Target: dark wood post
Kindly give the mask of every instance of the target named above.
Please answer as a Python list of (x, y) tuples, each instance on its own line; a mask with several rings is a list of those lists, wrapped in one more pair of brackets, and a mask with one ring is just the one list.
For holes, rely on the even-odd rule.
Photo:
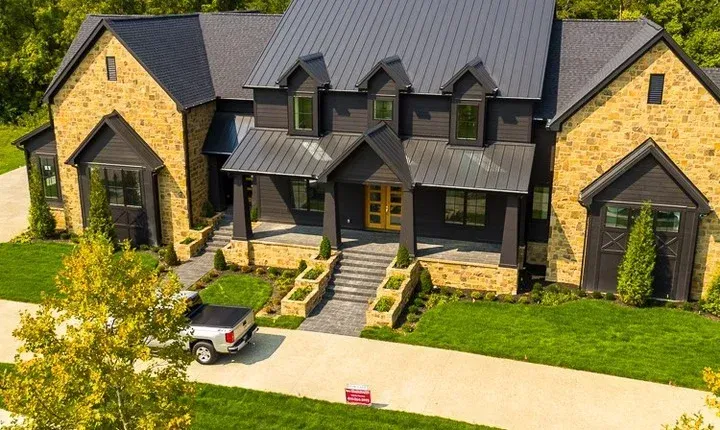
[(506, 201), (505, 217), (501, 249), (500, 266), (505, 267), (518, 267), (518, 246), (519, 214), (519, 199), (517, 195), (508, 195)]
[(401, 207), (402, 207), (400, 238), (400, 244), (405, 246), (413, 257), (416, 255), (416, 244), (415, 225), (414, 202), (414, 192), (411, 188), (410, 190), (403, 190)]
[(250, 216), (250, 210), (248, 202), (248, 193), (245, 185), (244, 176), (240, 174), (236, 174), (234, 177), (233, 218), (233, 239), (240, 240), (248, 240), (252, 238), (252, 230)]
[(208, 167), (208, 176), (209, 200), (216, 211), (223, 210), (225, 206), (224, 195), (220, 181), (220, 175), (221, 175), (217, 160), (217, 155), (207, 155)]
[(333, 249), (339, 249), (341, 245), (341, 234), (340, 225), (338, 221), (340, 217), (339, 213), (339, 209), (337, 187), (337, 183), (330, 181), (325, 184), (324, 210), (323, 219), (323, 235), (328, 238)]

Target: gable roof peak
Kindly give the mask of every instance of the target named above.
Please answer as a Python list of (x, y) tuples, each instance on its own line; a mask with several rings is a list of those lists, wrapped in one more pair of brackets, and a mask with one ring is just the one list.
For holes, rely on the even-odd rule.
[(384, 58), (378, 61), (369, 72), (365, 75), (356, 83), (356, 87), (361, 90), (367, 90), (370, 79), (379, 71), (382, 70), (389, 75), (392, 80), (402, 89), (406, 91), (410, 91), (412, 87), (412, 83), (402, 63), (401, 57), (397, 55), (393, 55)]
[(288, 87), (288, 79), (298, 68), (302, 68), (310, 77), (314, 79), (318, 87), (330, 87), (330, 79), (322, 52), (315, 52), (299, 56), (295, 62), (278, 78), (276, 82), (280, 87)]
[(493, 93), (497, 93), (498, 87), (488, 70), (485, 67), (482, 59), (478, 56), (470, 60), (470, 61), (452, 76), (452, 78), (440, 87), (440, 90), (445, 93), (453, 91), (453, 85), (467, 73), (471, 74), (485, 90), (488, 94)]

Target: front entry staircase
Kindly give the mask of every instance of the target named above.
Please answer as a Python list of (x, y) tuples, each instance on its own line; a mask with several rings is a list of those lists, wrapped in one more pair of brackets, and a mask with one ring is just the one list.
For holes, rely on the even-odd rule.
[(343, 251), (340, 261), (336, 265), (322, 301), (313, 311), (309, 317), (301, 324), (300, 329), (304, 330), (354, 336), (358, 336), (365, 325), (365, 312), (370, 301), (375, 298), (377, 289), (384, 277), (386, 269), (395, 255), (355, 251), (351, 249)]

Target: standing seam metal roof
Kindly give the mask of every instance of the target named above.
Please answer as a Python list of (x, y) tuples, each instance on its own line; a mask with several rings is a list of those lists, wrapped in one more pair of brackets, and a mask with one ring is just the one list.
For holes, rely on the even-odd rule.
[(720, 87), (720, 68), (705, 68), (707, 69), (703, 69), (703, 70), (714, 83), (719, 87)]
[(233, 151), (246, 135), (250, 129), (254, 127), (254, 117), (251, 115), (246, 115), (229, 112), (216, 112), (214, 116), (207, 134), (202, 151), (205, 154), (230, 155)]
[(276, 87), (275, 79), (300, 56), (314, 52), (323, 52), (333, 90), (356, 91), (355, 84), (381, 59), (394, 55), (399, 55), (416, 93), (440, 94), (440, 86), (472, 59), (479, 57), (499, 86), (499, 97), (540, 99), (542, 91), (543, 80), (554, 10), (554, 0), (415, 0), (411, 2), (404, 0), (295, 0), (288, 9), (246, 83), (249, 87)]

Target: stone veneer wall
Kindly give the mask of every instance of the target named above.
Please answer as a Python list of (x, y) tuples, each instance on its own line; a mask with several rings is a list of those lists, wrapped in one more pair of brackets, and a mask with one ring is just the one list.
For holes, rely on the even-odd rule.
[(526, 262), (530, 264), (539, 265), (547, 265), (547, 243), (535, 242), (527, 242), (526, 249)]
[(251, 265), (284, 268), (289, 269), (296, 269), (301, 260), (305, 260), (310, 266), (312, 259), (318, 255), (318, 248), (310, 246), (267, 242), (259, 241), (246, 241), (232, 240), (223, 250), (228, 263), (234, 263), (240, 265)]
[(191, 197), (191, 211), (194, 223), (198, 222), (203, 215), (202, 210), (203, 205), (208, 199), (209, 186), (208, 165), (206, 156), (202, 154), (202, 148), (216, 109), (215, 101), (190, 109), (186, 116), (186, 124), (188, 144), (188, 154)]
[(484, 264), (467, 263), (424, 258), (419, 258), (420, 264), (430, 272), (433, 282), (436, 286), (478, 290), (483, 291), (493, 291), (499, 294), (517, 294), (519, 271), (515, 268), (509, 268)]
[[(122, 44), (109, 32), (105, 31), (54, 97), (51, 107), (56, 137), (63, 200), (68, 228), (77, 232), (82, 231), (82, 222), (77, 169), (63, 163), (104, 116), (116, 109), (164, 162), (166, 167), (159, 172), (159, 195), (161, 227), (163, 242), (180, 241), (188, 234), (189, 224), (186, 184), (183, 124), (182, 114), (177, 105)], [(107, 81), (105, 61), (105, 56), (115, 56), (117, 68), (117, 81)]]
[(60, 208), (51, 207), (50, 210), (52, 214), (56, 221), (56, 230), (65, 230), (67, 229), (65, 213), (64, 209)]
[[(584, 250), (586, 211), (578, 202), (579, 192), (648, 138), (653, 138), (708, 199), (713, 209), (720, 201), (720, 104), (671, 50), (661, 41), (652, 48), (569, 119), (557, 135), (548, 257), (547, 279), (579, 285)], [(697, 300), (708, 285), (713, 272), (720, 267), (720, 222), (715, 211), (700, 221), (690, 297)], [(664, 97), (661, 105), (646, 104), (650, 73), (665, 73)]]

